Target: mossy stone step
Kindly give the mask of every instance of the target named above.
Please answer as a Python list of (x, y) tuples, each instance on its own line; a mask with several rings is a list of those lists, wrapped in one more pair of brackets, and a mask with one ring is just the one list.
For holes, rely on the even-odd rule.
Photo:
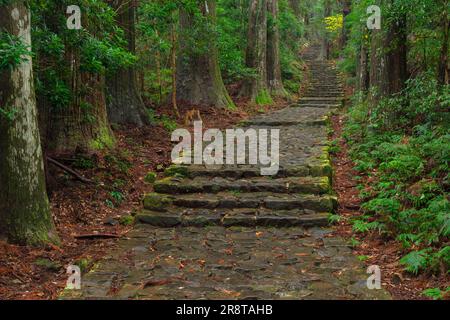
[[(197, 165), (186, 166), (180, 165), (174, 165), (165, 170), (166, 176), (174, 176), (191, 178), (192, 179), (198, 177), (213, 177), (232, 178), (236, 179), (257, 177), (261, 176), (260, 168), (256, 166), (244, 165), (240, 166), (224, 165), (209, 166)], [(332, 178), (332, 167), (329, 159), (325, 159), (313, 164), (296, 165), (281, 167), (276, 175), (271, 178), (288, 177), (305, 177), (309, 176), (316, 177), (324, 177)]]
[(294, 209), (311, 210), (318, 212), (334, 212), (337, 205), (337, 201), (336, 197), (329, 195), (322, 195), (284, 194), (279, 194), (264, 192), (242, 193), (238, 192), (233, 193), (229, 192), (221, 192), (216, 194), (206, 193), (200, 193), (180, 195), (176, 195), (153, 193), (145, 195), (143, 203), (145, 209), (150, 210), (164, 212), (172, 206), (187, 208), (220, 209), (251, 208), (255, 209), (259, 208), (263, 208), (275, 210), (290, 210)]
[[(332, 109), (336, 109), (341, 107), (342, 106), (341, 104), (319, 103), (310, 103), (306, 104), (298, 104), (294, 105), (294, 107), (309, 108), (321, 108), (325, 109), (327, 108)], [(325, 120), (325, 122), (319, 120), (311, 123), (318, 125), (316, 124), (320, 124), (324, 125), (328, 123)], [(328, 117), (327, 120), (329, 119)]]
[(169, 177), (159, 181), (154, 184), (154, 190), (159, 193), (174, 194), (197, 193), (216, 193), (225, 191), (246, 192), (262, 192), (285, 193), (325, 194), (329, 192), (331, 188), (328, 177), (294, 177), (275, 179), (271, 179), (264, 177), (258, 177), (247, 179), (241, 179), (237, 180), (228, 178), (216, 177), (212, 178), (199, 177), (192, 179), (183, 179), (176, 177)]
[(300, 226), (304, 227), (323, 226), (328, 225), (328, 213), (305, 212), (301, 210), (286, 210), (274, 211), (250, 209), (235, 209), (222, 211), (218, 210), (196, 209), (198, 210), (187, 209), (183, 211), (175, 210), (164, 212), (145, 210), (139, 213), (135, 218), (138, 223), (146, 224), (157, 227), (170, 228), (178, 226), (187, 227), (195, 227), (218, 226), (231, 227), (235, 226), (250, 227), (254, 227), (258, 226), (265, 227), (291, 227)]

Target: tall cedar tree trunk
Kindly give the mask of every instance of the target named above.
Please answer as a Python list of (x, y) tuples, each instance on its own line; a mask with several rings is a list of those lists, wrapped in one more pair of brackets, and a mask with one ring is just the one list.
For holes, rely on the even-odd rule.
[(442, 41), (441, 50), (438, 68), (438, 82), (443, 85), (449, 84), (449, 63), (448, 58), (449, 44), (449, 40), (450, 24), (448, 10), (448, 0), (444, 1), (441, 24), (442, 24)]
[(180, 116), (177, 104), (177, 33), (175, 21), (174, 16), (176, 14), (172, 13), (173, 20), (171, 24), (171, 42), (170, 63), (171, 67), (172, 89), (172, 93), (171, 97), (172, 103), (172, 107), (177, 117), (180, 118)]
[[(380, 100), (382, 95), (383, 85), (383, 74), (385, 74), (386, 65), (386, 56), (383, 52), (383, 34), (382, 30), (375, 29), (371, 31), (370, 54), (370, 72), (369, 76), (370, 88), (370, 92), (369, 101), (371, 106), (377, 105)], [(382, 24), (383, 29), (384, 24)]]
[(350, 29), (349, 31), (347, 24), (346, 25), (347, 20), (347, 16), (351, 13), (351, 1), (349, 0), (342, 0), (342, 5), (343, 11), (342, 9), (343, 19), (344, 23), (343, 24), (341, 37), (340, 42), (340, 48), (342, 51), (345, 47), (347, 43)]
[[(109, 97), (107, 107), (109, 120), (113, 123), (122, 124), (132, 124), (137, 126), (141, 126), (147, 123), (148, 119), (143, 101), (138, 90), (137, 77), (136, 71), (134, 67), (120, 68), (117, 72), (107, 77), (107, 90)], [(128, 45), (127, 50), (134, 54), (135, 52), (136, 32), (135, 28), (136, 20), (136, 14), (137, 0), (113, 0), (111, 4), (117, 13), (116, 20), (118, 26), (122, 28)]]
[[(406, 42), (407, 38), (406, 31), (406, 17), (402, 16), (390, 22), (388, 26), (383, 25), (381, 30), (372, 30), (370, 64), (371, 68), (370, 75), (370, 86), (376, 90), (371, 96), (371, 102), (374, 106), (379, 102), (381, 98), (386, 97), (399, 92), (404, 88), (407, 78), (407, 49)], [(382, 28), (388, 28), (385, 32)]]
[(115, 143), (114, 135), (111, 130), (107, 115), (105, 92), (105, 78), (103, 74), (99, 74), (80, 71), (80, 55), (77, 48), (66, 47), (66, 57), (65, 55), (66, 66), (70, 71), (65, 76), (65, 81), (70, 89), (72, 99), (67, 106), (51, 106), (45, 103), (41, 103), (40, 108), (47, 108), (45, 114), (48, 116), (46, 128), (46, 150), (52, 153), (65, 153), (86, 152), (113, 147)]
[(249, 97), (251, 101), (257, 104), (268, 104), (272, 101), (269, 93), (269, 89), (267, 83), (267, 0), (250, 0), (247, 42), (246, 55), (246, 66), (255, 70), (255, 76), (245, 80), (241, 89), (240, 96)]
[[(181, 30), (179, 40), (179, 51), (177, 65), (177, 100), (191, 104), (208, 105), (223, 108), (236, 108), (224, 85), (222, 78), (218, 60), (218, 50), (214, 39), (205, 39), (208, 44), (208, 49), (201, 53), (195, 53), (189, 40), (190, 36), (193, 32), (194, 22), (195, 17), (184, 10), (180, 10), (180, 26)], [(215, 0), (209, 0), (201, 2), (200, 7), (201, 12), (205, 18), (210, 19), (211, 23), (216, 24), (216, 5)], [(205, 38), (211, 35), (204, 34)]]
[[(79, 48), (73, 47), (66, 44), (65, 48), (64, 65), (60, 67), (60, 76), (70, 90), (71, 99), (67, 105), (53, 105), (42, 97), (38, 97), (38, 109), (41, 113), (40, 120), (40, 127), (45, 129), (44, 140), (45, 150), (51, 153), (65, 153), (86, 152), (113, 147), (115, 140), (108, 120), (105, 93), (105, 74), (81, 71), (80, 64), (81, 59)], [(84, 19), (82, 23), (83, 28), (89, 29), (88, 20)], [(64, 4), (60, 4), (61, 11), (65, 12)], [(58, 25), (49, 26), (57, 30)], [(50, 21), (52, 17), (45, 17)]]
[[(330, 57), (330, 42), (327, 36), (326, 32), (325, 31), (322, 42), (322, 58), (326, 60), (328, 60)], [(328, 17), (331, 16), (332, 12), (331, 4), (331, 0), (325, 0), (324, 9), (324, 17)]]
[(359, 53), (357, 63), (357, 70), (356, 74), (357, 78), (357, 84), (356, 82), (357, 88), (355, 88), (359, 91), (366, 92), (369, 88), (369, 65), (367, 45), (365, 41), (363, 41), (360, 46), (359, 51)]
[[(23, 62), (11, 69), (7, 68), (0, 71), (0, 105), (4, 111), (14, 115), (11, 119), (0, 113), (0, 236), (6, 236), (9, 241), (24, 245), (39, 245), (49, 242), (58, 242), (50, 211), (49, 204), (46, 192), (43, 159), (37, 117), (37, 111), (35, 98), (31, 57), (26, 57)], [(14, 1), (14, 4), (0, 5), (0, 29), (20, 38), (26, 46), (31, 46), (30, 21), (30, 15), (28, 7), (21, 1)]]
[(383, 94), (390, 95), (397, 93), (404, 89), (406, 81), (408, 77), (407, 70), (407, 29), (406, 15), (402, 15), (392, 22), (386, 35), (385, 34), (384, 48), (387, 48), (386, 59), (387, 63), (385, 71), (385, 84)]
[(285, 97), (289, 95), (284, 88), (282, 81), (281, 71), (280, 54), (280, 39), (278, 23), (278, 0), (268, 0), (268, 11), (271, 18), (269, 19), (267, 35), (267, 75), (268, 85), (270, 92), (273, 96)]

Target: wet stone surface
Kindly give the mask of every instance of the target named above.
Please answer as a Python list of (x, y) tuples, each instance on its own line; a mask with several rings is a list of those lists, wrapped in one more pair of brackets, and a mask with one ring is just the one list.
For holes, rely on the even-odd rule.
[[(331, 229), (317, 228), (306, 229), (300, 228), (252, 228), (238, 227), (232, 228), (214, 227), (196, 228), (192, 227), (162, 228), (140, 225), (129, 234), (128, 238), (120, 241), (119, 248), (101, 262), (96, 269), (82, 278), (82, 298), (89, 299), (341, 299), (388, 299), (389, 297), (384, 291), (367, 289), (366, 282), (368, 276), (345, 242), (341, 239), (331, 238)], [(77, 298), (76, 294), (72, 294), (72, 298)]]

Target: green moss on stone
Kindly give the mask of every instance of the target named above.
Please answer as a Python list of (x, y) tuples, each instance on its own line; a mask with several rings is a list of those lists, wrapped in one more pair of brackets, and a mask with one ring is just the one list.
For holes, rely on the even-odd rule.
[(110, 128), (106, 125), (102, 125), (100, 128), (98, 136), (94, 139), (89, 142), (89, 147), (94, 150), (100, 150), (113, 148), (116, 142), (112, 132), (111, 132)]
[(129, 216), (122, 216), (120, 219), (120, 224), (126, 226), (132, 225), (134, 223), (134, 219), (136, 219), (131, 215), (127, 215)]
[(269, 90), (263, 89), (265, 90), (261, 90), (256, 96), (255, 99), (255, 103), (258, 105), (268, 105), (273, 103), (273, 101), (268, 91)]
[(179, 176), (183, 177), (187, 177), (188, 175), (188, 167), (179, 165), (173, 165), (171, 166), (165, 170), (165, 175), (168, 177)]
[(158, 211), (162, 212), (166, 211), (168, 206), (172, 204), (172, 200), (170, 197), (156, 193), (152, 193), (145, 195), (143, 203), (145, 209)]

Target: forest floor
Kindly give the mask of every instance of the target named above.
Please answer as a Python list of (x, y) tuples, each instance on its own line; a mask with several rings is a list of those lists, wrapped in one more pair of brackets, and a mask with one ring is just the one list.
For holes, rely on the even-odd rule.
[[(171, 164), (171, 151), (173, 146), (170, 140), (170, 133), (161, 122), (141, 128), (123, 128), (114, 130), (117, 140), (117, 147), (113, 150), (85, 155), (74, 155), (52, 154), (51, 157), (74, 169), (83, 176), (96, 182), (92, 184), (80, 182), (66, 172), (51, 166), (48, 167), (48, 184), (51, 209), (61, 242), (60, 247), (52, 246), (38, 249), (7, 244), (4, 240), (0, 242), (0, 300), (13, 299), (55, 299), (67, 283), (66, 267), (72, 264), (82, 265), (87, 270), (115, 246), (117, 239), (127, 234), (132, 228), (127, 219), (135, 211), (142, 207), (141, 201), (144, 194), (152, 191), (152, 185), (145, 182), (146, 173), (155, 172), (161, 178), (164, 169)], [(179, 127), (185, 127), (184, 114), (194, 108), (200, 111), (204, 128), (228, 128), (251, 116), (285, 107), (289, 102), (281, 100), (268, 107), (255, 107), (241, 101), (237, 103), (239, 111), (233, 111), (194, 106), (180, 106), (181, 119), (177, 120)], [(156, 109), (157, 116), (175, 117), (171, 106), (163, 106)]]
[[(352, 231), (351, 218), (362, 215), (360, 208), (361, 201), (358, 195), (357, 182), (355, 178), (358, 174), (354, 169), (354, 164), (348, 154), (348, 146), (342, 136), (343, 127), (345, 123), (345, 114), (341, 113), (333, 116), (332, 121), (333, 129), (332, 140), (339, 140), (339, 151), (333, 156), (334, 176), (334, 189), (338, 196), (339, 207), (338, 208), (338, 214), (343, 218), (337, 225), (337, 234), (342, 236), (348, 239), (352, 239), (355, 244), (353, 248), (354, 254), (364, 261), (367, 266), (376, 265), (380, 266), (382, 273), (382, 284), (391, 294), (393, 299), (406, 300), (411, 300), (426, 299), (422, 293), (425, 289), (439, 287), (448, 280), (445, 274), (438, 276), (423, 274), (418, 276), (414, 276), (404, 271), (404, 267), (398, 261), (404, 256), (404, 252), (400, 243), (391, 239), (386, 239), (381, 236), (376, 231), (366, 234), (359, 234)], [(370, 186), (371, 180), (365, 179), (364, 184)]]

